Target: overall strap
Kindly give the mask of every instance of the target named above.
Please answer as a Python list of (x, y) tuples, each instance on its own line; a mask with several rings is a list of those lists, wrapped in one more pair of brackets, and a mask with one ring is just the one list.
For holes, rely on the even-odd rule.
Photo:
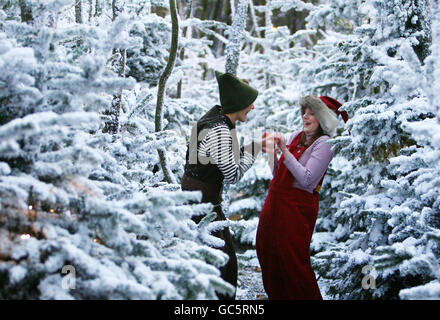
[(314, 190), (314, 193), (319, 193), (322, 187), (323, 181), (325, 176), (327, 172), (327, 170), (326, 170), (323, 175), (320, 181)]

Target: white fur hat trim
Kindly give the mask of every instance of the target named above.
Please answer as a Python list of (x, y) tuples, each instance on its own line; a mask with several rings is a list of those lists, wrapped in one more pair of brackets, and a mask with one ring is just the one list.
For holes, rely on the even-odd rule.
[(339, 122), (336, 113), (332, 110), (322, 101), (318, 97), (310, 95), (308, 95), (301, 98), (299, 102), (301, 107), (310, 108), (318, 120), (324, 133), (332, 138), (336, 134), (336, 130)]

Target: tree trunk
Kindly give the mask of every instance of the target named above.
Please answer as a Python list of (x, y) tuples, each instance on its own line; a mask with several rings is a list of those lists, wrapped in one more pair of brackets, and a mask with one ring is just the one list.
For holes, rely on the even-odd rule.
[(88, 21), (91, 22), (93, 15), (93, 0), (89, 0), (89, 12)]
[[(186, 15), (183, 9), (183, 5), (181, 6), (182, 10), (179, 11), (181, 11), (181, 15), (186, 18), (192, 18), (194, 15), (194, 1), (190, 1), (190, 5)], [(192, 27), (190, 26), (186, 28), (181, 32), (184, 34), (185, 38), (190, 39), (192, 36)], [(177, 98), (180, 99), (182, 94), (182, 79), (178, 82), (177, 87)], [(184, 61), (185, 48), (182, 48), (180, 52), (180, 61)]]
[[(230, 9), (231, 19), (234, 20), (236, 6), (235, 4), (235, 0), (231, 0), (229, 1), (230, 3)], [(239, 1), (241, 0), (237, 0)], [(238, 4), (237, 5), (238, 7)]]
[[(162, 131), (163, 106), (166, 84), (167, 81), (171, 73), (176, 59), (178, 46), (178, 21), (175, 0), (169, 0), (171, 17), (172, 25), (172, 33), (171, 46), (169, 58), (166, 67), (159, 80), (159, 84), (158, 89), (156, 110), (155, 119), (155, 131), (158, 132)], [(166, 161), (165, 149), (161, 147), (158, 151), (161, 165), (163, 173), (165, 178), (168, 183), (176, 183), (175, 179), (171, 171), (168, 167)]]
[[(270, 4), (271, 0), (267, 0), (266, 4), (265, 19), (265, 25), (266, 29), (265, 36), (266, 38), (267, 32), (271, 32), (269, 30), (273, 28), (272, 17), (272, 9), (270, 8)], [(271, 76), (270, 72), (266, 69), (264, 73), (266, 88), (267, 89), (269, 89), (271, 81)]]
[[(83, 23), (82, 14), (82, 0), (76, 0), (75, 5), (75, 22), (79, 24), (81, 24)], [(76, 41), (76, 43), (78, 48), (80, 49), (81, 45), (82, 47), (83, 42), (81, 38)]]
[[(223, 0), (221, 1), (217, 1), (216, 5), (214, 7), (213, 13), (211, 17), (211, 20), (221, 21), (221, 14), (224, 10), (224, 2)], [(210, 36), (212, 37), (213, 44), (212, 46), (214, 54), (218, 56), (218, 51), (220, 45), (221, 47), (221, 42), (216, 38), (214, 36)], [(217, 32), (217, 28), (213, 28), (213, 32)]]
[[(259, 29), (258, 31), (259, 27), (256, 14), (255, 11), (254, 4), (254, 0), (250, 0), (250, 10), (251, 18), (254, 28), (255, 33), (257, 38), (263, 38), (263, 36), (260, 30)], [(253, 53), (259, 46), (259, 45), (252, 43), (250, 51), (250, 53)]]
[(29, 23), (27, 22), (32, 22), (33, 19), (32, 15), (32, 11), (30, 6), (27, 2), (26, 0), (19, 0), (19, 4), (20, 8), (21, 18), (22, 22)]
[(82, 0), (76, 0), (75, 7), (75, 19), (76, 23), (82, 24), (83, 23), (82, 14)]
[(97, 17), (101, 16), (102, 12), (102, 8), (100, 4), (100, 0), (96, 0), (95, 5), (95, 12), (94, 16)]
[[(112, 104), (109, 111), (108, 109), (103, 113), (111, 118), (106, 121), (103, 129), (103, 133), (107, 133), (116, 134), (119, 129), (119, 122), (120, 112), (122, 105), (122, 90), (120, 90), (119, 93), (113, 96)], [(114, 49), (113, 54), (115, 57), (113, 64), (113, 68), (117, 71), (118, 76), (123, 78), (125, 77), (126, 57), (126, 50)], [(112, 20), (115, 21), (119, 14), (124, 9), (118, 8), (117, 4), (117, 0), (112, 0), (112, 11), (113, 15)]]
[(227, 58), (226, 63), (226, 72), (236, 74), (239, 62), (239, 58), (241, 46), (243, 35), (246, 25), (247, 12), (249, 3), (248, 0), (239, 0), (233, 19), (232, 26), (232, 30), (229, 41), (226, 51)]

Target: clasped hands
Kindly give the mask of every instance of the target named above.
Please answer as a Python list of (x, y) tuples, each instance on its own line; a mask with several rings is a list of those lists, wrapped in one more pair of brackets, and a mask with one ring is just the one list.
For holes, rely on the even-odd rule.
[(262, 136), (261, 144), (262, 146), (262, 152), (267, 153), (270, 155), (274, 155), (276, 152), (276, 147), (277, 147), (282, 151), (286, 149), (286, 145), (284, 136), (280, 133), (273, 132), (275, 133), (264, 132)]

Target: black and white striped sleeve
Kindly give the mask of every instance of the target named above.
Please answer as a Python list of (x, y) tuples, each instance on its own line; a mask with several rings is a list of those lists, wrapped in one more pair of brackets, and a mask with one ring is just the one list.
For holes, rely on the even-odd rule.
[(251, 150), (254, 144), (239, 148), (233, 145), (233, 138), (227, 125), (221, 125), (213, 128), (208, 132), (205, 138), (204, 145), (212, 160), (218, 167), (227, 183), (233, 184), (238, 182), (244, 174), (253, 164), (255, 160), (257, 152)]

